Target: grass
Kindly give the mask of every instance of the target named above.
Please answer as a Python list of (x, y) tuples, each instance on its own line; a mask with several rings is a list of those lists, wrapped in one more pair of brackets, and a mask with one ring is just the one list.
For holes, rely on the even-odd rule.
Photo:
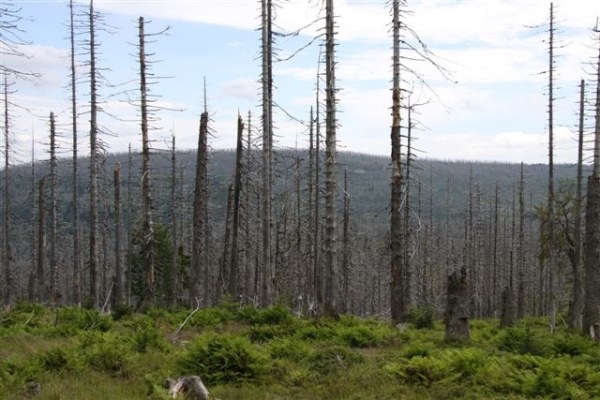
[(0, 312), (0, 399), (26, 399), (33, 396), (28, 391), (33, 381), (42, 385), (37, 399), (142, 399), (159, 400), (168, 398), (162, 384), (166, 377), (188, 374), (200, 374), (212, 393), (223, 400), (244, 399), (499, 399), (600, 399), (600, 346), (585, 337), (564, 330), (551, 335), (542, 319), (527, 319), (508, 329), (499, 329), (497, 321), (471, 321), (471, 342), (458, 345), (443, 341), (443, 325), (426, 314), (415, 314), (415, 320), (402, 332), (392, 328), (386, 320), (342, 316), (338, 319), (300, 319), (282, 305), (263, 310), (229, 304), (198, 311), (176, 338), (173, 334), (189, 312), (150, 309), (140, 314), (120, 311), (111, 317), (89, 310), (68, 307), (54, 310), (31, 304), (21, 304), (11, 310)]

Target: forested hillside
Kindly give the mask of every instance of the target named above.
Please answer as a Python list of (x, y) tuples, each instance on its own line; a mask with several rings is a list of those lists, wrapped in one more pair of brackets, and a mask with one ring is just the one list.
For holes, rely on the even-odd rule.
[[(516, 164), (437, 161), (424, 159), (414, 162), (407, 201), (410, 208), (411, 242), (412, 295), (419, 304), (441, 311), (445, 275), (452, 267), (470, 263), (478, 272), (481, 285), (501, 288), (516, 264), (515, 257), (517, 245), (513, 236), (518, 212), (517, 198), (521, 167)], [(380, 314), (389, 311), (388, 287), (389, 217), (389, 162), (387, 158), (353, 153), (341, 153), (337, 163), (340, 178), (347, 172), (347, 188), (340, 191), (338, 214), (343, 221), (344, 197), (350, 199), (347, 244), (340, 240), (340, 260), (345, 259), (347, 271), (347, 294), (341, 290), (348, 311), (360, 314)], [(308, 152), (288, 150), (276, 152), (274, 191), (274, 221), (278, 238), (275, 250), (278, 294), (293, 304), (305, 293), (300, 285), (306, 278), (307, 245), (311, 244), (307, 196)], [(160, 302), (167, 304), (167, 292), (172, 250), (172, 215), (176, 216), (177, 234), (181, 269), (178, 298), (185, 303), (192, 230), (191, 214), (193, 201), (196, 151), (175, 153), (175, 182), (173, 182), (172, 153), (156, 153), (151, 156), (151, 181), (155, 223), (161, 226), (161, 264), (156, 277)], [(136, 243), (141, 215), (140, 200), (140, 156), (133, 154), (108, 154), (102, 162), (100, 186), (102, 195), (101, 210), (103, 254), (102, 288), (103, 298), (110, 295), (110, 280), (114, 274), (115, 242), (113, 169), (116, 163), (121, 165), (121, 194), (124, 219), (123, 254), (126, 277), (131, 276), (130, 302), (134, 306), (140, 294), (140, 272), (136, 270), (139, 248)], [(19, 176), (13, 188), (14, 206), (13, 234), (16, 239), (12, 244), (16, 256), (17, 297), (26, 298), (30, 281), (38, 260), (39, 245), (37, 241), (39, 206), (38, 181), (49, 173), (48, 163), (38, 162), (33, 165), (22, 165), (12, 171)], [(208, 162), (209, 192), (210, 247), (208, 252), (215, 288), (229, 266), (223, 260), (226, 242), (227, 189), (233, 180), (235, 152), (219, 150), (212, 153)], [(544, 202), (547, 165), (523, 165), (526, 230), (523, 246), (527, 262), (524, 266), (532, 294), (538, 290), (539, 221), (534, 210)], [(58, 165), (58, 201), (61, 284), (64, 303), (71, 297), (72, 229), (73, 216), (69, 193), (71, 160), (61, 159)], [(249, 301), (257, 301), (255, 268), (261, 263), (256, 261), (257, 223), (250, 215), (243, 230), (248, 233), (239, 250), (244, 270), (244, 294)], [(573, 196), (575, 167), (566, 165), (556, 166), (556, 175), (561, 187)], [(481, 293), (474, 311), (481, 315), (494, 315), (498, 310), (489, 294)], [(242, 188), (245, 209), (256, 209), (256, 183), (249, 179)], [(82, 159), (80, 172), (81, 196), (85, 198), (88, 179), (87, 159)], [(88, 219), (87, 204), (82, 200), (80, 218), (85, 224)], [(224, 294), (217, 289), (205, 300), (212, 304)], [(529, 311), (535, 313), (538, 296), (527, 299)], [(564, 286), (561, 300), (568, 301), (568, 286)], [(175, 186), (175, 205), (171, 200), (171, 187)], [(343, 227), (340, 223), (338, 235), (343, 238)]]

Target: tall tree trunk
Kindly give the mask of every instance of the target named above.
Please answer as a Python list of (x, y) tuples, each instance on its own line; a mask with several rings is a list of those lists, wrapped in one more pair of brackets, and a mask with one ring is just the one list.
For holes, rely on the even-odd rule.
[(147, 95), (148, 91), (146, 77), (146, 62), (145, 45), (144, 20), (141, 16), (139, 19), (139, 52), (141, 111), (142, 158), (142, 210), (143, 214), (142, 219), (143, 223), (142, 232), (142, 254), (145, 278), (144, 280), (145, 286), (142, 302), (148, 305), (154, 305), (155, 256), (154, 245), (154, 235), (152, 215), (151, 189), (150, 188), (150, 149), (148, 127), (148, 112)]
[(36, 293), (38, 302), (42, 302), (46, 301), (47, 292), (45, 268), (46, 241), (45, 220), (45, 176), (39, 180), (38, 187), (38, 219), (37, 223), (38, 229), (38, 235), (37, 242), (38, 248), (37, 252), (36, 281)]
[(201, 293), (200, 289), (202, 284), (209, 278), (208, 268), (205, 257), (205, 251), (204, 247), (205, 243), (206, 224), (204, 212), (206, 199), (207, 154), (208, 112), (206, 111), (201, 114), (198, 142), (193, 210), (193, 230), (192, 253), (192, 259), (190, 283), (190, 301), (192, 306), (196, 304), (203, 296), (207, 300), (206, 293)]
[(81, 246), (80, 239), (81, 233), (79, 195), (78, 135), (77, 116), (77, 89), (76, 85), (77, 81), (75, 58), (75, 32), (73, 0), (69, 0), (70, 22), (70, 70), (71, 102), (71, 111), (72, 143), (73, 147), (72, 154), (72, 185), (73, 235), (73, 301), (77, 306), (81, 306), (82, 290), (82, 283)]
[(234, 195), (234, 185), (230, 184), (227, 193), (227, 202), (226, 213), (225, 228), (223, 242), (223, 253), (221, 259), (220, 268), (218, 276), (218, 280), (216, 289), (217, 291), (217, 300), (220, 300), (223, 294), (227, 291), (230, 286), (228, 279), (231, 278), (231, 267), (230, 263), (231, 259), (231, 233), (233, 222), (232, 220)]
[(122, 305), (123, 301), (123, 282), (122, 259), (122, 229), (121, 206), (121, 167), (120, 163), (116, 163), (114, 167), (113, 181), (114, 191), (115, 239), (115, 278), (114, 282), (115, 284), (113, 298), (113, 303), (116, 307)]
[(347, 168), (344, 171), (344, 198), (343, 229), (343, 235), (342, 240), (343, 244), (342, 265), (343, 291), (344, 306), (343, 311), (349, 314), (350, 310), (350, 294), (349, 290), (350, 268), (351, 253), (350, 238), (350, 197), (348, 183)]
[(3, 197), (4, 201), (3, 236), (3, 253), (4, 281), (4, 305), (7, 306), (11, 304), (13, 293), (12, 259), (10, 242), (11, 220), (11, 199), (10, 190), (11, 182), (10, 159), (12, 150), (10, 145), (11, 143), (10, 126), (9, 111), (9, 102), (8, 98), (9, 94), (7, 74), (4, 74), (3, 84), (4, 106), (4, 170), (4, 184)]
[(390, 292), (391, 318), (394, 325), (404, 321), (408, 312), (408, 303), (405, 291), (407, 285), (405, 281), (406, 277), (403, 248), (402, 205), (402, 189), (403, 185), (402, 172), (400, 128), (401, 124), (401, 116), (400, 112), (401, 104), (400, 75), (400, 0), (393, 0), (393, 73), (391, 147), (392, 176), (391, 181), (391, 204), (390, 229), (391, 281)]
[(583, 153), (584, 131), (585, 97), (585, 81), (581, 79), (580, 88), (579, 132), (578, 137), (578, 154), (576, 192), (574, 210), (575, 221), (574, 224), (574, 234), (575, 262), (572, 264), (573, 268), (573, 288), (572, 299), (569, 309), (569, 327), (572, 329), (581, 329), (581, 314), (583, 310), (584, 299), (582, 267), (583, 261), (582, 220), (582, 201)]
[(133, 225), (132, 206), (132, 187), (133, 155), (130, 143), (128, 149), (128, 161), (127, 190), (127, 206), (126, 210), (127, 214), (127, 283), (126, 304), (131, 307), (132, 293), (132, 275), (133, 253), (133, 244), (132, 229)]
[(90, 156), (89, 167), (90, 177), (89, 190), (90, 194), (89, 221), (89, 264), (90, 288), (89, 297), (91, 306), (95, 308), (99, 308), (98, 283), (98, 250), (97, 246), (98, 230), (98, 175), (97, 171), (98, 161), (98, 129), (97, 116), (98, 112), (97, 95), (96, 43), (95, 40), (95, 17), (93, 5), (93, 0), (90, 0), (89, 11), (89, 35), (90, 57)]
[(271, 173), (273, 124), (272, 117), (272, 46), (272, 0), (261, 0), (262, 10), (261, 14), (262, 22), (262, 96), (262, 116), (263, 130), (262, 141), (263, 145), (262, 174), (263, 190), (261, 219), (262, 229), (262, 289), (261, 296), (262, 304), (266, 306), (272, 303), (274, 294), (274, 269), (271, 258), (272, 246), (272, 207), (271, 203), (272, 193)]
[(525, 227), (525, 204), (524, 199), (525, 193), (525, 188), (524, 165), (521, 163), (518, 193), (519, 220), (518, 225), (517, 252), (517, 273), (518, 277), (517, 282), (517, 303), (516, 318), (519, 319), (523, 318), (525, 314), (525, 248), (525, 235), (524, 231)]
[(326, 166), (325, 199), (326, 216), (325, 235), (324, 304), (323, 313), (328, 316), (334, 316), (338, 314), (336, 277), (337, 273), (336, 212), (337, 187), (336, 178), (336, 92), (335, 61), (334, 54), (335, 50), (334, 13), (333, 0), (326, 0), (326, 63), (326, 148), (325, 152)]
[(317, 90), (315, 130), (315, 166), (314, 177), (315, 181), (314, 194), (314, 227), (313, 236), (314, 244), (313, 249), (314, 299), (320, 310), (322, 310), (323, 296), (323, 267), (321, 261), (321, 223), (320, 219), (321, 187), (321, 157), (320, 144), (321, 140), (320, 129), (320, 115), (319, 84), (319, 77), (317, 77)]
[(228, 294), (234, 298), (241, 293), (239, 281), (239, 252), (238, 239), (240, 227), (240, 202), (242, 178), (243, 137), (244, 125), (241, 115), (238, 115), (237, 128), (237, 139), (236, 158), (234, 184), (233, 203), (232, 229), (231, 240), (231, 255), (228, 285)]
[(57, 161), (56, 150), (57, 146), (56, 141), (56, 137), (55, 118), (54, 113), (50, 113), (50, 258), (50, 266), (51, 278), (50, 282), (51, 304), (57, 306), (61, 296), (59, 284), (59, 271), (57, 255), (58, 225), (57, 214)]
[(554, 127), (554, 49), (554, 13), (553, 4), (551, 1), (550, 7), (549, 46), (549, 71), (548, 113), (548, 127), (549, 143), (548, 148), (549, 152), (548, 175), (548, 200), (547, 198), (548, 210), (547, 233), (549, 243), (548, 262), (547, 266), (548, 276), (549, 313), (551, 329), (554, 330), (556, 326), (556, 310), (555, 275), (556, 271), (555, 238), (554, 203), (554, 137), (553, 133)]
[(600, 341), (600, 270), (598, 263), (600, 256), (600, 46), (599, 51), (597, 66), (594, 143), (593, 172), (588, 180), (586, 216), (586, 225), (584, 255), (584, 268), (585, 272), (583, 322), (584, 332), (589, 332), (595, 340)]
[(169, 299), (169, 305), (174, 308), (177, 304), (179, 275), (178, 267), (178, 256), (179, 252), (177, 219), (178, 207), (176, 194), (177, 182), (176, 176), (177, 172), (176, 143), (175, 135), (172, 135), (172, 142), (171, 165), (171, 228), (173, 255), (172, 253)]

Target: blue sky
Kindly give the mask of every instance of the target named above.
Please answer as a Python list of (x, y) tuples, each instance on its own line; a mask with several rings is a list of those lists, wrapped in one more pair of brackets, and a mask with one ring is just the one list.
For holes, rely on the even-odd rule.
[[(473, 1), (425, 0), (409, 1), (407, 22), (438, 57), (438, 62), (453, 73), (449, 81), (424, 62), (411, 63), (432, 89), (423, 88), (406, 73), (407, 86), (414, 87), (413, 102), (428, 102), (417, 110), (424, 130), (417, 131), (416, 147), (423, 152), (421, 156), (442, 159), (481, 160), (537, 163), (547, 161), (546, 86), (547, 53), (545, 28), (526, 28), (547, 22), (549, 2), (536, 0), (481, 0)], [(233, 148), (238, 109), (244, 116), (251, 110), (258, 126), (260, 96), (258, 82), (260, 70), (258, 0), (151, 1), (147, 0), (95, 1), (97, 10), (106, 13), (105, 22), (113, 27), (113, 33), (99, 32), (101, 67), (108, 68), (104, 73), (115, 87), (102, 87), (103, 108), (120, 119), (102, 115), (100, 123), (114, 134), (104, 138), (111, 151), (125, 151), (130, 143), (135, 150), (141, 148), (136, 108), (118, 93), (126, 89), (136, 90), (137, 65), (134, 57), (138, 16), (152, 21), (145, 30), (157, 32), (169, 26), (168, 35), (157, 37), (147, 51), (155, 54), (154, 73), (165, 77), (152, 86), (152, 93), (160, 96), (159, 104), (182, 111), (161, 111), (152, 134), (156, 148), (166, 148), (172, 134), (176, 135), (179, 148), (195, 148), (199, 114), (203, 106), (202, 94), (203, 78), (207, 79), (209, 108), (213, 122), (213, 148)], [(339, 150), (389, 155), (391, 50), (389, 6), (382, 0), (335, 0), (338, 28), (339, 128), (338, 132)], [(15, 101), (32, 109), (33, 116), (23, 112), (15, 113), (15, 133), (25, 162), (33, 130), (39, 149), (47, 140), (47, 115), (54, 110), (65, 139), (65, 156), (69, 156), (68, 40), (68, 8), (65, 1), (14, 1), (22, 8), (21, 15), (31, 20), (22, 22), (23, 38), (33, 43), (25, 50), (31, 58), (6, 61), (43, 74), (36, 82), (19, 82)], [(576, 160), (575, 130), (579, 80), (593, 70), (589, 63), (597, 54), (590, 31), (600, 13), (600, 2), (581, 0), (555, 1), (559, 44), (557, 64), (556, 160), (563, 163)], [(290, 60), (274, 65), (275, 102), (298, 120), (306, 121), (314, 98), (319, 41)], [(289, 0), (278, 9), (276, 23), (284, 32), (299, 29), (322, 16), (320, 0)], [(277, 142), (280, 147), (307, 147), (306, 127), (276, 109), (275, 118)], [(282, 56), (289, 55), (320, 33), (322, 19), (295, 38), (279, 38), (277, 44)], [(85, 113), (79, 118), (82, 135), (88, 131)], [(83, 83), (79, 88), (83, 112), (87, 89)], [(87, 153), (87, 137), (80, 138), (81, 153)]]

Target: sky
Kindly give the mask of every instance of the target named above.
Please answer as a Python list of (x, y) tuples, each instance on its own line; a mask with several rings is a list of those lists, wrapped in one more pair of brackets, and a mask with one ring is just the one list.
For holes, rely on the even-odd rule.
[[(436, 159), (538, 163), (547, 163), (548, 21), (550, 2), (538, 0), (409, 0), (404, 20), (433, 54), (433, 60), (447, 72), (442, 74), (427, 61), (412, 60), (417, 55), (403, 50), (408, 67), (419, 75), (402, 72), (404, 88), (411, 91), (410, 102), (415, 105), (414, 145), (420, 157)], [(100, 87), (102, 139), (112, 153), (141, 148), (138, 98), (138, 63), (135, 56), (138, 37), (138, 16), (146, 19), (145, 33), (158, 33), (168, 28), (164, 35), (150, 36), (147, 51), (155, 78), (150, 91), (159, 108), (152, 123), (151, 138), (155, 149), (168, 149), (174, 134), (179, 150), (196, 148), (199, 116), (204, 108), (204, 81), (212, 131), (212, 148), (234, 148), (237, 114), (252, 115), (251, 124), (258, 134), (260, 110), (260, 37), (259, 0), (95, 0), (95, 8), (104, 14), (104, 29), (98, 30), (99, 65), (106, 80)], [(337, 26), (338, 150), (389, 156), (390, 152), (391, 58), (390, 6), (385, 0), (334, 0)], [(71, 154), (69, 70), (68, 9), (66, 1), (14, 1), (22, 16), (20, 37), (31, 43), (23, 48), (28, 58), (3, 57), (1, 62), (42, 74), (37, 80), (17, 81), (10, 99), (28, 110), (13, 110), (14, 139), (21, 160), (28, 161), (33, 135), (37, 158), (43, 158), (48, 141), (48, 114), (55, 112), (65, 158)], [(324, 23), (323, 0), (276, 0), (276, 32), (291, 33), (303, 28), (298, 35), (277, 35), (276, 44), (280, 60), (274, 64), (276, 145), (281, 148), (307, 148), (309, 111), (315, 102), (320, 50)], [(600, 12), (600, 2), (584, 0), (554, 0), (556, 20), (556, 44), (555, 161), (563, 163), (575, 163), (580, 78), (591, 80), (597, 53), (592, 31)], [(77, 87), (79, 95), (80, 154), (88, 153), (87, 81), (82, 77)], [(78, 45), (78, 71), (84, 75), (86, 59), (83, 49)], [(86, 32), (79, 32), (78, 41), (86, 39)], [(417, 43), (407, 34), (408, 43)]]

